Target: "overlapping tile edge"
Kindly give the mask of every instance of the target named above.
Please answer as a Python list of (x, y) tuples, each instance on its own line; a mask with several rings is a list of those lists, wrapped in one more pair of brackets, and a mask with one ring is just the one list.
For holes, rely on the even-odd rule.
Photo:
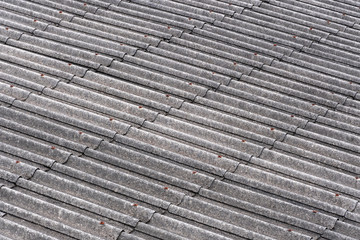
[(360, 146), (360, 68), (360, 3), (352, 0), (261, 0), (73, 0), (1, 0), (0, 5), (0, 239), (284, 239), (317, 239), (321, 240), (344, 239), (359, 239), (360, 233)]

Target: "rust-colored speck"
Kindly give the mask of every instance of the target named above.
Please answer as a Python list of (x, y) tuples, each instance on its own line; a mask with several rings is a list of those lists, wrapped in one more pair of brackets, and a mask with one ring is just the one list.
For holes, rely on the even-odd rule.
[(360, 179), (358, 178), (360, 177), (355, 177), (356, 180)]
[(273, 44), (273, 46), (277, 46), (277, 44)]
[(233, 64), (236, 65), (238, 63), (234, 62)]
[(50, 148), (53, 150), (56, 148), (53, 146)]
[(169, 97), (171, 96), (168, 94), (166, 94), (167, 99)]
[(313, 210), (313, 213), (317, 213), (317, 211), (315, 210)]
[(291, 117), (294, 117), (294, 115), (291, 115)]
[(191, 173), (195, 174), (198, 172), (194, 171)]
[(64, 12), (60, 11), (58, 12), (61, 14)]
[(292, 232), (292, 229), (288, 229), (289, 232)]
[(218, 158), (222, 158), (222, 156), (220, 155), (218, 155)]
[(165, 190), (168, 190), (168, 187), (164, 187)]
[(10, 85), (11, 88), (15, 86), (11, 85)]
[(148, 35), (144, 35), (145, 38), (149, 36)]
[(189, 84), (190, 85), (192, 85), (191, 81)]
[(21, 162), (17, 160), (16, 163), (17, 164)]
[(84, 7), (85, 6), (88, 4), (84, 3)]
[(216, 72), (212, 72), (213, 76), (215, 73)]
[(340, 196), (340, 194), (335, 194), (336, 197)]
[(113, 118), (109, 118), (110, 121), (113, 121)]
[(273, 129), (275, 128), (271, 128), (271, 131), (275, 130)]
[(34, 18), (34, 22), (37, 22), (36, 18), (35, 20)]
[(208, 11), (211, 13), (214, 11), (210, 10)]
[(67, 64), (70, 66), (73, 64), (69, 63)]
[(139, 106), (139, 109), (143, 108), (141, 107), (143, 106)]
[(132, 205), (136, 207), (139, 205), (135, 203)]
[(80, 131), (79, 132), (80, 135), (84, 133)]
[(44, 77), (44, 74), (41, 74), (41, 77)]
[(242, 140), (242, 142), (246, 142), (246, 140)]
[(343, 13), (343, 16), (346, 16), (346, 13)]
[(313, 106), (315, 106), (314, 102), (312, 105)]
[(257, 53), (254, 53), (255, 56), (257, 56)]
[(123, 43), (120, 43), (121, 46), (123, 46)]
[(7, 27), (4, 29), (9, 30), (9, 28)]
[(99, 53), (95, 53), (96, 57), (98, 54)]
[(293, 37), (294, 38), (296, 38), (295, 34)]
[(193, 19), (189, 17), (188, 20), (192, 20)]
[(166, 28), (171, 29), (171, 27), (169, 26)]
[(99, 223), (102, 225), (106, 224), (102, 221)]
[(310, 30), (313, 30), (312, 26), (311, 28), (310, 26)]

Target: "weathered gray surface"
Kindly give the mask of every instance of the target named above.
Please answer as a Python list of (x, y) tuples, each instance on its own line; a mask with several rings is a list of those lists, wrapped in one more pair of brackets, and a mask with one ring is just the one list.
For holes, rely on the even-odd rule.
[(360, 23), (359, 2), (352, 0), (69, 0), (0, 0), (0, 239), (30, 240), (35, 239), (99, 239), (123, 240), (188, 239), (335, 240), (355, 240), (360, 238)]

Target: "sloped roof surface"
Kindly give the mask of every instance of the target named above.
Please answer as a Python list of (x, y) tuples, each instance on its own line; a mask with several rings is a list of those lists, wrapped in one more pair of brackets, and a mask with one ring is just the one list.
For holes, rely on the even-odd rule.
[(352, 0), (133, 0), (93, 0), (81, 1), (59, 0), (1, 0), (0, 8), (0, 239), (36, 240), (49, 239), (123, 240), (186, 239), (329, 240), (344, 239), (349, 240), (360, 239), (360, 93), (360, 2)]

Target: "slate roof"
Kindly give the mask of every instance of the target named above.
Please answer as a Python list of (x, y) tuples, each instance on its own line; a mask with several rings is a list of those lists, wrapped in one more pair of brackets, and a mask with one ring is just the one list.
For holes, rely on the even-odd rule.
[(360, 1), (349, 0), (78, 0), (0, 0), (0, 239), (28, 240), (33, 239), (100, 239), (113, 240), (170, 239), (343, 240), (360, 239), (360, 53)]

